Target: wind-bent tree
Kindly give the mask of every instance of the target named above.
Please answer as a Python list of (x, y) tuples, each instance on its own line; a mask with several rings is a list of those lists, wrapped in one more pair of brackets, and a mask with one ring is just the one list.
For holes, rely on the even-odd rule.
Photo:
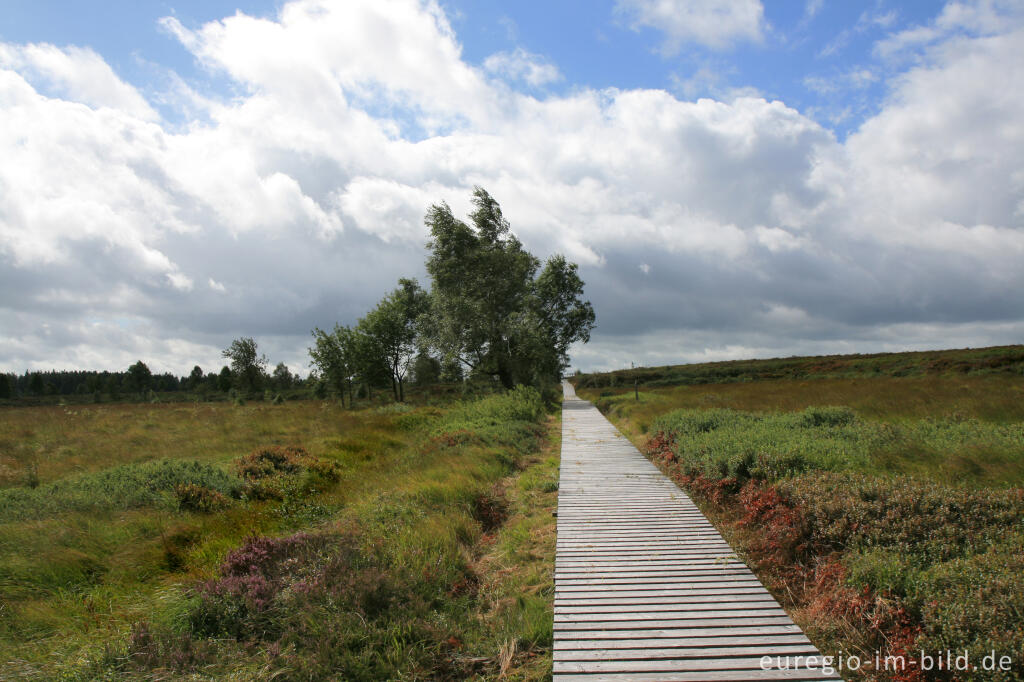
[(266, 373), (268, 362), (267, 357), (258, 355), (257, 345), (254, 339), (249, 337), (242, 337), (233, 341), (229, 347), (222, 352), (222, 356), (230, 360), (231, 364), (231, 372), (241, 389), (251, 393), (258, 390)]
[(506, 389), (518, 384), (555, 380), (568, 363), (567, 348), (575, 341), (587, 342), (595, 319), (591, 303), (582, 300), (583, 285), (575, 264), (568, 264), (562, 256), (552, 256), (538, 279), (539, 260), (525, 250), (513, 233), (497, 202), (481, 187), (474, 188), (472, 227), (454, 217), (447, 204), (432, 205), (424, 219), (432, 235), (427, 245), (430, 252), (426, 265), (433, 282), (429, 310), (420, 327), (429, 344), (441, 354), (443, 362), (459, 361), (474, 373), (496, 377)]
[(343, 406), (346, 390), (349, 395), (349, 407), (353, 404), (352, 382), (359, 372), (357, 346), (354, 330), (346, 326), (336, 325), (332, 333), (328, 333), (318, 328), (313, 329), (314, 345), (308, 349), (317, 373), (332, 391), (339, 396)]
[(358, 322), (357, 330), (368, 342), (368, 351), (387, 367), (396, 401), (404, 402), (404, 383), (411, 363), (417, 351), (417, 321), (427, 309), (428, 302), (427, 295), (414, 279), (399, 279), (399, 287), (384, 297), (377, 306)]

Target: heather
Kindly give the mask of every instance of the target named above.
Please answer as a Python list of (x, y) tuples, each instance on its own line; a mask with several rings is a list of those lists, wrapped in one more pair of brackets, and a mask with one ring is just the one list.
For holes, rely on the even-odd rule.
[[(0, 415), (34, 431), (32, 457), (7, 449), (12, 471), (4, 500), (54, 499), (48, 506), (6, 505), (0, 518), (0, 578), (5, 606), (0, 616), (0, 649), (6, 675), (31, 679), (437, 679), (494, 678), (543, 679), (550, 667), (552, 576), (557, 453), (550, 407), (533, 388), (452, 402), (427, 394), (400, 405), (381, 403), (356, 411), (333, 402), (291, 401), (282, 405), (146, 406), (144, 416), (153, 446), (129, 423), (99, 444), (80, 428), (141, 412), (139, 405), (103, 406), (93, 414), (65, 414), (59, 431), (46, 425), (56, 414), (42, 407), (34, 425), (28, 410)], [(18, 470), (48, 451), (79, 461), (62, 442), (83, 444), (95, 453), (84, 472), (63, 476), (55, 469), (41, 465), (43, 482), (30, 488)], [(210, 437), (204, 442), (187, 435), (189, 428)]]

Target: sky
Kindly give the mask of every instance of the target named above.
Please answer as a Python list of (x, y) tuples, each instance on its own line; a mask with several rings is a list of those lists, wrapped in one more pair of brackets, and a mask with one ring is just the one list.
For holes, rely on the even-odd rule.
[(123, 369), (140, 358), (156, 372), (215, 371), (225, 363), (220, 352), (239, 336), (253, 336), (269, 358), (305, 375), (312, 328), (354, 323), (406, 275), (426, 283), (424, 213), (443, 201), (465, 217), (473, 186), (483, 186), (499, 201), (517, 236), (540, 259), (559, 252), (578, 264), (598, 320), (589, 344), (573, 347), (571, 366), (585, 370), (744, 358), (981, 346), (1024, 342), (1024, 0), (925, 2), (806, 0), (558, 0), (551, 2), (476, 0), (64, 1), (6, 0), (0, 5), (0, 370)]

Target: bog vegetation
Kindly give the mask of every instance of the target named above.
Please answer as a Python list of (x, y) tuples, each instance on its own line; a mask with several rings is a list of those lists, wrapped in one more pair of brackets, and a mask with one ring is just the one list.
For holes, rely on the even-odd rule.
[[(698, 499), (744, 552), (766, 582), (825, 653), (854, 652), (868, 663), (858, 676), (905, 680), (932, 679), (936, 676), (911, 665), (905, 670), (873, 671), (875, 652), (920, 661), (920, 652), (966, 652), (976, 664), (992, 651), (1013, 661), (1011, 670), (959, 671), (957, 679), (1000, 680), (1021, 679), (1024, 656), (1024, 347), (1005, 347), (979, 350), (720, 363), (577, 377), (581, 392), (618, 423), (659, 466)], [(645, 376), (658, 385), (637, 391)]]
[(0, 663), (5, 679), (140, 679), (193, 677), (197, 679), (351, 679), (499, 677), (543, 679), (550, 665), (552, 579), (557, 458), (553, 417), (537, 389), (519, 388), (505, 394), (454, 402), (417, 396), (407, 404), (345, 409), (335, 402), (295, 401), (284, 404), (142, 404), (30, 408), (0, 412), (2, 488), (0, 492)]

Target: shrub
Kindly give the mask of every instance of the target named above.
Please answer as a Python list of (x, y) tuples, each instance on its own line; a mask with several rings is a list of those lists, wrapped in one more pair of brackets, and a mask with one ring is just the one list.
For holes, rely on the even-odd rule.
[(811, 406), (800, 413), (802, 425), (808, 428), (846, 426), (854, 423), (856, 415), (850, 408), (843, 406), (827, 406), (823, 407)]
[(511, 447), (521, 454), (535, 450), (539, 444), (542, 430), (538, 423), (545, 412), (544, 404), (537, 389), (530, 387), (518, 386), (505, 394), (495, 395), (469, 402), (462, 402), (453, 407), (429, 432), (432, 441), (443, 447), (472, 444), (496, 448)]
[(222, 510), (230, 504), (229, 499), (221, 493), (206, 487), (192, 483), (182, 483), (175, 486), (174, 492), (178, 503), (179, 510), (203, 513), (209, 513)]
[(271, 446), (258, 448), (250, 453), (235, 460), (234, 469), (238, 476), (247, 481), (253, 481), (283, 473), (290, 474), (299, 472), (303, 467), (303, 462), (311, 458), (303, 448), (292, 446)]
[(194, 461), (164, 459), (137, 464), (123, 465), (102, 471), (64, 479), (32, 489), (17, 488), (0, 491), (0, 521), (39, 519), (69, 511), (128, 509), (177, 503), (174, 492), (177, 486), (190, 484), (203, 487), (229, 497), (237, 497), (241, 491), (241, 482), (233, 476), (213, 466)]
[(288, 490), (295, 486), (286, 480), (303, 473), (328, 483), (334, 483), (340, 480), (341, 468), (337, 462), (326, 460), (312, 456), (305, 449), (295, 446), (270, 446), (258, 448), (250, 453), (235, 460), (234, 468), (239, 477), (245, 482), (245, 492), (249, 498), (263, 500), (272, 499), (281, 500), (285, 498)]

